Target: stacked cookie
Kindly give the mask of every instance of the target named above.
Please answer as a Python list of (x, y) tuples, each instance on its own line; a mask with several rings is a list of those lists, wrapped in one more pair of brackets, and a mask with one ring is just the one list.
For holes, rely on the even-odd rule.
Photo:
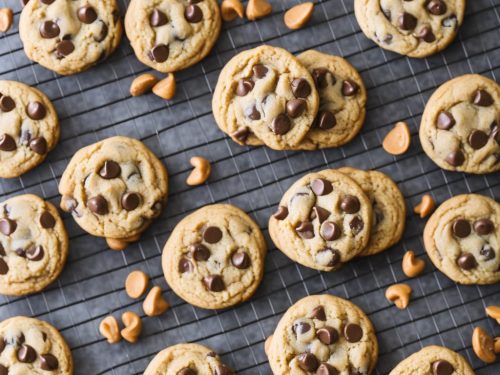
[(214, 94), (212, 105), (215, 118), (220, 129), (241, 145), (265, 145), (276, 150), (310, 150), (321, 148), (337, 147), (350, 141), (361, 129), (365, 116), (366, 91), (362, 79), (355, 69), (344, 59), (315, 51), (307, 51), (295, 57), (284, 49), (265, 45), (241, 53), (232, 58), (222, 70)]

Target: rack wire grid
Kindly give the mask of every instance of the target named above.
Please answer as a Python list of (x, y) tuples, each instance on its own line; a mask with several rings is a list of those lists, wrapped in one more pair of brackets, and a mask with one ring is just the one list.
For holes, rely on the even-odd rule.
[[(500, 374), (500, 363), (487, 365), (478, 360), (470, 347), (473, 328), (480, 325), (493, 336), (500, 336), (500, 327), (483, 313), (486, 305), (500, 305), (500, 285), (480, 286), (459, 286), (435, 269), (425, 254), (421, 236), (425, 222), (411, 212), (424, 193), (430, 193), (438, 203), (460, 193), (474, 192), (500, 199), (500, 173), (478, 176), (442, 171), (422, 151), (417, 135), (420, 118), (427, 99), (440, 84), (460, 74), (476, 72), (497, 80), (500, 76), (500, 0), (468, 0), (465, 20), (456, 41), (443, 52), (426, 59), (413, 59), (391, 53), (377, 47), (362, 34), (354, 16), (352, 0), (317, 0), (312, 20), (300, 31), (289, 31), (283, 23), (283, 12), (299, 0), (272, 1), (273, 14), (256, 22), (238, 20), (224, 25), (219, 41), (210, 55), (199, 64), (176, 74), (178, 89), (175, 99), (167, 102), (152, 95), (133, 98), (127, 93), (132, 79), (147, 69), (137, 61), (126, 39), (110, 59), (87, 72), (69, 77), (61, 77), (28, 60), (23, 51), (17, 28), (21, 7), (17, 0), (0, 0), (0, 6), (9, 6), (15, 9), (15, 26), (7, 33), (0, 36), (0, 79), (18, 80), (41, 89), (53, 100), (61, 119), (62, 136), (59, 144), (42, 165), (17, 179), (0, 181), (1, 200), (23, 193), (33, 193), (59, 205), (58, 182), (69, 159), (79, 148), (113, 135), (125, 135), (140, 139), (156, 153), (168, 168), (170, 177), (169, 204), (162, 216), (146, 231), (139, 242), (122, 252), (109, 251), (104, 241), (84, 233), (67, 214), (62, 217), (71, 237), (69, 260), (60, 278), (43, 292), (22, 298), (0, 297), (0, 320), (21, 314), (49, 321), (62, 332), (72, 349), (76, 374), (141, 374), (156, 353), (166, 347), (181, 342), (198, 342), (213, 348), (240, 374), (272, 374), (263, 350), (265, 338), (272, 333), (279, 319), (289, 306), (304, 296), (328, 292), (347, 299), (361, 306), (375, 325), (380, 346), (380, 355), (375, 374), (386, 374), (400, 361), (422, 347), (431, 344), (444, 345), (463, 354), (479, 374)], [(360, 72), (368, 88), (367, 120), (361, 133), (353, 142), (341, 148), (308, 152), (276, 152), (264, 147), (255, 148), (238, 146), (218, 130), (211, 112), (211, 97), (221, 68), (235, 53), (264, 43), (283, 47), (295, 54), (312, 48), (348, 58)], [(395, 180), (405, 195), (408, 213), (404, 239), (391, 249), (376, 256), (354, 260), (337, 272), (323, 273), (297, 265), (273, 247), (267, 232), (267, 221), (285, 190), (297, 179), (307, 172), (346, 165), (384, 171)], [(264, 230), (269, 247), (264, 278), (256, 295), (249, 301), (228, 310), (210, 311), (194, 308), (174, 295), (164, 280), (160, 262), (163, 245), (172, 229), (185, 215), (202, 206), (217, 202), (229, 202), (247, 211)], [(129, 271), (141, 269), (151, 276), (152, 283), (161, 287), (172, 308), (160, 317), (145, 317), (139, 301), (129, 299), (124, 290), (124, 281)], [(121, 343), (111, 346), (98, 333), (99, 322), (110, 313), (119, 318), (126, 309), (134, 311), (143, 317), (143, 332), (137, 344)], [(381, 149), (382, 139), (395, 122), (408, 121), (413, 136), (410, 151), (399, 157), (390, 156)], [(184, 182), (190, 170), (189, 160), (192, 155), (203, 155), (212, 161), (212, 174), (207, 184), (190, 189)], [(414, 292), (407, 310), (398, 310), (383, 297), (386, 287), (397, 282), (409, 282)], [(403, 253), (411, 248), (428, 263), (422, 276), (408, 280), (400, 268)], [(122, 14), (129, 1), (121, 1)]]

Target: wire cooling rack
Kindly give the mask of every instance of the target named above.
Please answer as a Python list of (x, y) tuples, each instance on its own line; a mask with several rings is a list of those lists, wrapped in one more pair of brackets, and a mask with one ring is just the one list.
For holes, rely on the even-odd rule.
[[(280, 317), (291, 304), (307, 295), (328, 292), (351, 300), (364, 310), (375, 325), (380, 346), (380, 355), (375, 374), (386, 374), (402, 359), (426, 345), (433, 344), (445, 345), (465, 356), (479, 374), (500, 374), (500, 364), (486, 365), (477, 359), (471, 349), (471, 336), (474, 327), (479, 325), (495, 336), (500, 336), (500, 328), (493, 320), (485, 317), (484, 306), (500, 304), (500, 286), (458, 286), (434, 268), (425, 254), (421, 236), (425, 222), (410, 212), (423, 193), (430, 193), (439, 203), (459, 193), (474, 192), (500, 199), (500, 173), (478, 176), (446, 172), (438, 168), (422, 151), (417, 137), (419, 121), (426, 101), (437, 86), (455, 76), (473, 71), (500, 81), (500, 0), (469, 0), (464, 24), (455, 43), (444, 52), (423, 60), (407, 58), (379, 49), (361, 33), (354, 16), (352, 0), (317, 0), (313, 18), (303, 30), (291, 32), (283, 25), (283, 12), (299, 0), (272, 1), (273, 15), (257, 22), (235, 21), (225, 25), (215, 49), (203, 62), (176, 75), (179, 90), (174, 100), (166, 102), (152, 95), (130, 98), (128, 91), (132, 78), (148, 70), (136, 60), (126, 38), (111, 59), (87, 72), (71, 77), (60, 77), (26, 59), (17, 30), (20, 8), (18, 0), (0, 0), (0, 5), (15, 8), (15, 26), (0, 38), (0, 79), (18, 80), (42, 89), (51, 97), (61, 118), (62, 136), (60, 143), (41, 166), (17, 179), (0, 181), (1, 200), (23, 193), (35, 193), (58, 205), (57, 183), (70, 157), (81, 147), (112, 135), (125, 135), (142, 139), (168, 167), (170, 178), (169, 204), (165, 212), (144, 234), (141, 241), (121, 253), (108, 250), (104, 241), (87, 235), (65, 214), (64, 221), (71, 237), (69, 260), (59, 280), (42, 293), (22, 298), (0, 297), (0, 320), (21, 314), (48, 320), (63, 333), (71, 347), (77, 374), (141, 374), (156, 353), (167, 346), (182, 342), (199, 342), (210, 346), (241, 374), (271, 374), (263, 348), (264, 339), (272, 333)], [(211, 95), (222, 66), (236, 53), (263, 43), (281, 46), (296, 54), (311, 48), (346, 57), (361, 73), (368, 89), (368, 112), (363, 131), (353, 142), (342, 148), (311, 152), (278, 152), (265, 148), (239, 147), (218, 130), (211, 113)], [(273, 247), (267, 232), (267, 220), (290, 184), (308, 171), (345, 166), (380, 170), (390, 175), (403, 191), (409, 211), (404, 240), (383, 254), (352, 261), (336, 273), (321, 273), (295, 264)], [(248, 302), (226, 311), (213, 312), (192, 307), (175, 296), (162, 277), (160, 257), (164, 243), (176, 223), (187, 214), (204, 205), (216, 202), (230, 202), (246, 210), (262, 227), (270, 246), (264, 278), (256, 295)], [(134, 269), (143, 269), (161, 289), (173, 308), (160, 317), (143, 319), (143, 333), (138, 344), (120, 343), (110, 347), (98, 333), (99, 322), (109, 313), (118, 317), (128, 309), (144, 316), (140, 302), (129, 299), (124, 291), (124, 279)], [(413, 139), (409, 153), (395, 158), (381, 150), (381, 141), (394, 123), (401, 120), (409, 122)], [(184, 181), (190, 170), (189, 158), (200, 154), (211, 160), (213, 172), (208, 184), (195, 188), (188, 188)], [(409, 309), (399, 311), (383, 298), (386, 287), (402, 280), (412, 286), (414, 293)], [(411, 249), (428, 261), (424, 274), (409, 281), (400, 270), (401, 259), (406, 249)], [(128, 1), (121, 1), (123, 12)]]

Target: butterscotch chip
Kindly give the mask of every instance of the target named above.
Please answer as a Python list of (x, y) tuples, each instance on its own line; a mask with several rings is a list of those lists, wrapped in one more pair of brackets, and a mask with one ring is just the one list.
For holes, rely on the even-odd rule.
[(494, 348), (494, 343), (492, 338), (480, 327), (476, 327), (473, 332), (472, 341), (473, 350), (479, 359), (486, 363), (492, 363), (496, 360), (496, 356)]
[(161, 80), (153, 86), (153, 93), (158, 96), (166, 100), (172, 99), (175, 95), (176, 89), (176, 85), (175, 78), (173, 73), (169, 73), (167, 77)]
[(108, 316), (102, 320), (99, 326), (99, 330), (102, 336), (103, 336), (107, 339), (108, 343), (113, 344), (119, 342), (121, 337), (119, 328), (117, 320), (112, 316)]
[(385, 295), (387, 299), (395, 304), (397, 308), (401, 309), (405, 309), (409, 305), (410, 297), (412, 290), (410, 286), (406, 284), (396, 284), (389, 287), (386, 291)]
[(494, 340), (494, 349), (495, 353), (500, 354), (500, 337), (496, 337)]
[(209, 178), (211, 171), (211, 166), (209, 161), (203, 157), (195, 156), (190, 159), (190, 163), (194, 168), (188, 177), (186, 183), (191, 186), (194, 186), (202, 184)]
[(314, 9), (314, 4), (311, 2), (306, 2), (295, 6), (289, 9), (284, 15), (284, 21), (286, 26), (291, 29), (299, 29), (303, 27), (307, 23), (311, 17)]
[(400, 155), (406, 152), (410, 146), (411, 138), (411, 134), (408, 125), (404, 122), (398, 122), (392, 130), (388, 133), (384, 139), (383, 143), (383, 147), (385, 151), (393, 155)]
[(129, 311), (122, 314), (122, 321), (125, 327), (125, 328), (121, 330), (121, 336), (129, 342), (134, 343), (137, 341), (140, 334), (142, 330), (142, 322), (140, 317), (136, 313)]
[(240, 0), (223, 0), (221, 7), (221, 15), (223, 20), (228, 22), (233, 20), (237, 17), (243, 18), (245, 13), (243, 5)]
[(147, 288), (149, 282), (149, 278), (147, 274), (141, 271), (132, 271), (127, 277), (125, 283), (125, 287), (127, 295), (131, 298), (136, 299), (142, 296), (145, 292)]
[(403, 258), (402, 265), (402, 269), (405, 275), (412, 278), (417, 276), (422, 273), (425, 267), (425, 261), (421, 259), (416, 258), (414, 251), (408, 250), (405, 254)]
[(130, 88), (130, 93), (133, 97), (142, 95), (153, 88), (158, 81), (158, 78), (152, 74), (146, 73), (135, 78), (132, 82)]
[(144, 301), (143, 305), (143, 309), (146, 315), (151, 316), (156, 316), (160, 315), (169, 309), (170, 305), (162, 296), (162, 292), (160, 287), (156, 286), (151, 289), (151, 290)]
[(1, 8), (0, 11), (0, 32), (7, 32), (10, 28), (12, 24), (13, 20), (13, 13), (12, 9), (8, 8)]
[(486, 313), (489, 317), (495, 319), (499, 325), (500, 323), (500, 306), (489, 306), (485, 308)]
[(249, 0), (246, 10), (246, 14), (248, 19), (252, 21), (256, 20), (256, 19), (264, 17), (268, 15), (272, 12), (272, 5), (265, 0)]
[(421, 203), (414, 207), (414, 211), (415, 213), (420, 215), (421, 218), (424, 218), (434, 211), (435, 206), (435, 202), (431, 195), (425, 194), (427, 195), (422, 196), (421, 201)]

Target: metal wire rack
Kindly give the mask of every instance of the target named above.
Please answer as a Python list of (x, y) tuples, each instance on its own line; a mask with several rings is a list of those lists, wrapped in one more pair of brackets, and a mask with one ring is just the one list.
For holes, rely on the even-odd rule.
[[(361, 33), (354, 16), (352, 0), (316, 0), (313, 18), (304, 29), (292, 32), (282, 22), (283, 12), (300, 0), (273, 0), (273, 15), (256, 22), (235, 21), (225, 25), (214, 51), (200, 64), (177, 74), (178, 92), (174, 100), (167, 102), (150, 95), (131, 99), (128, 90), (131, 80), (147, 69), (137, 61), (126, 39), (111, 59), (87, 72), (71, 77), (60, 77), (26, 59), (17, 30), (21, 4), (14, 0), (0, 0), (0, 5), (15, 9), (15, 26), (7, 33), (0, 36), (0, 79), (18, 80), (42, 89), (52, 98), (62, 120), (62, 137), (58, 147), (41, 166), (17, 179), (0, 181), (1, 200), (23, 193), (35, 193), (59, 205), (58, 181), (70, 157), (81, 147), (112, 135), (126, 135), (141, 139), (167, 164), (171, 180), (168, 208), (143, 236), (141, 240), (122, 253), (108, 250), (104, 241), (87, 235), (65, 214), (64, 221), (71, 237), (69, 261), (59, 280), (42, 293), (22, 298), (0, 297), (0, 320), (17, 315), (27, 315), (50, 321), (63, 333), (72, 349), (77, 374), (141, 374), (154, 355), (167, 346), (181, 342), (201, 342), (213, 348), (240, 374), (271, 374), (263, 348), (263, 341), (273, 330), (282, 313), (294, 302), (305, 295), (328, 292), (354, 301), (368, 314), (376, 328), (380, 346), (380, 355), (375, 374), (387, 374), (400, 360), (428, 344), (446, 345), (464, 355), (479, 374), (500, 374), (500, 364), (485, 365), (476, 358), (471, 348), (472, 329), (479, 325), (495, 336), (500, 336), (500, 327), (484, 315), (484, 306), (500, 304), (500, 285), (482, 286), (458, 286), (437, 271), (426, 257), (421, 236), (425, 222), (410, 212), (423, 193), (430, 193), (439, 203), (459, 193), (476, 192), (500, 200), (500, 173), (478, 176), (446, 172), (440, 169), (422, 152), (417, 135), (421, 113), (429, 96), (438, 85), (455, 76), (472, 71), (500, 81), (500, 0), (469, 0), (464, 24), (455, 43), (444, 52), (423, 60), (407, 58), (379, 49)], [(263, 43), (284, 47), (295, 54), (312, 48), (346, 57), (358, 68), (367, 86), (369, 95), (367, 120), (361, 134), (350, 144), (342, 148), (312, 152), (278, 152), (265, 148), (240, 147), (223, 135), (217, 128), (211, 113), (211, 96), (221, 68), (234, 53)], [(267, 219), (290, 184), (300, 176), (310, 171), (345, 165), (385, 171), (397, 182), (405, 195), (409, 213), (404, 240), (383, 254), (353, 261), (336, 273), (322, 273), (296, 265), (274, 248), (267, 234)], [(215, 312), (192, 307), (174, 295), (162, 277), (160, 258), (164, 242), (177, 222), (188, 213), (204, 205), (216, 202), (229, 202), (243, 208), (262, 226), (270, 246), (264, 279), (256, 295), (248, 302), (228, 310)], [(138, 344), (121, 343), (110, 347), (99, 334), (97, 328), (101, 319), (111, 313), (118, 317), (127, 309), (143, 315), (140, 301), (130, 300), (123, 291), (126, 274), (135, 269), (142, 269), (150, 275), (154, 284), (161, 286), (172, 308), (161, 317), (145, 318), (143, 333)], [(401, 157), (390, 156), (381, 149), (381, 141), (394, 123), (401, 120), (409, 122), (413, 138), (410, 151)], [(189, 189), (183, 182), (190, 170), (189, 157), (201, 154), (212, 161), (213, 172), (208, 184)], [(399, 311), (385, 300), (384, 291), (389, 284), (407, 281), (415, 292), (408, 310)], [(407, 280), (399, 265), (406, 249), (412, 249), (427, 260), (426, 273), (415, 279)], [(128, 1), (121, 1), (122, 11), (126, 9)]]

